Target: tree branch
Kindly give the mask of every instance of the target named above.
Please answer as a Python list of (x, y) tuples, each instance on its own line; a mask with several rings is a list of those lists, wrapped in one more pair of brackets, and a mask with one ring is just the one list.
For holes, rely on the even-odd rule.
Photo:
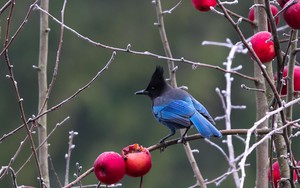
[[(48, 89), (47, 84), (47, 75), (48, 53), (48, 39), (50, 30), (49, 27), (48, 15), (41, 12), (40, 15), (40, 39), (39, 46), (38, 79), (39, 96), (38, 101), (38, 112), (40, 113), (44, 112), (47, 107), (47, 93)], [(49, 169), (48, 160), (48, 143), (47, 141), (38, 149), (41, 172), (41, 174), (46, 187), (50, 187)], [(39, 145), (46, 140), (47, 136), (47, 114), (37, 119), (37, 125), (38, 139)], [(48, 12), (49, 6), (49, 0), (41, 0), (40, 6)]]

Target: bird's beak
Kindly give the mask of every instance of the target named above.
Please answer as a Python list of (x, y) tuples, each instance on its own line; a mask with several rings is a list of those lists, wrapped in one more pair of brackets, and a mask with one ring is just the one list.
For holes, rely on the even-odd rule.
[(149, 92), (145, 90), (141, 90), (136, 92), (135, 91), (135, 95), (148, 95), (149, 93)]

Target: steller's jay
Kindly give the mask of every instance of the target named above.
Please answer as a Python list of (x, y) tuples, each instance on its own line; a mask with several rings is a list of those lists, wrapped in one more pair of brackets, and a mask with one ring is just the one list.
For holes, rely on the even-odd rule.
[(208, 138), (213, 136), (221, 138), (222, 134), (214, 127), (215, 123), (213, 119), (203, 105), (196, 100), (187, 92), (181, 89), (174, 88), (168, 84), (165, 80), (163, 75), (164, 71), (161, 66), (157, 66), (155, 71), (152, 76), (151, 80), (146, 89), (139, 91), (134, 94), (139, 95), (145, 95), (149, 96), (152, 102), (152, 110), (154, 115), (158, 122), (159, 122), (166, 126), (170, 129), (170, 133), (166, 136), (161, 139), (159, 143), (163, 143), (166, 139), (174, 135), (177, 129), (185, 128), (186, 129), (185, 133), (181, 136), (181, 141), (184, 141), (184, 137), (191, 126), (194, 125), (198, 131), (203, 137)]

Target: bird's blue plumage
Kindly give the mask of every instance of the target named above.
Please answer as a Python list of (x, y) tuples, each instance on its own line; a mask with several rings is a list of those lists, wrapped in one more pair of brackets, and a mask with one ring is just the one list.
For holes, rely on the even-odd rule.
[(156, 71), (154, 73), (148, 86), (145, 90), (135, 93), (148, 95), (152, 101), (152, 110), (155, 117), (159, 122), (166, 126), (170, 129), (171, 133), (162, 139), (161, 142), (162, 142), (169, 137), (175, 134), (176, 129), (186, 128), (188, 130), (193, 124), (198, 131), (203, 137), (208, 138), (213, 136), (218, 137), (222, 137), (222, 134), (214, 127), (215, 123), (213, 119), (209, 113), (203, 105), (195, 99), (187, 92), (183, 90), (176, 88), (172, 87), (166, 83), (163, 77), (163, 71), (161, 67), (157, 67)]
[[(168, 127), (181, 128), (188, 128), (192, 125), (194, 125), (202, 136), (206, 138), (214, 136), (218, 137), (222, 136), (220, 132), (213, 126), (214, 122), (212, 118), (209, 114), (205, 107), (191, 96), (191, 95), (184, 91), (180, 89), (170, 88), (170, 89), (158, 97), (153, 100), (153, 105), (152, 109), (154, 115), (157, 120)], [(167, 97), (167, 99), (164, 98)]]

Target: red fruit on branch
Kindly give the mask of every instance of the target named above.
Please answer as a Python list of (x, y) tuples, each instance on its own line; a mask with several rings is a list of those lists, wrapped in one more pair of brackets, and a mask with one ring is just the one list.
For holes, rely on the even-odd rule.
[[(286, 22), (291, 28), (296, 29), (300, 29), (300, 1), (297, 2), (286, 9), (285, 9), (283, 13), (283, 17)], [(291, 0), (286, 3), (285, 2), (284, 8), (290, 4), (293, 0)]]
[(98, 156), (94, 163), (94, 172), (97, 178), (100, 182), (108, 185), (117, 183), (118, 182), (125, 176), (126, 168), (125, 162), (122, 156), (115, 152), (111, 151), (109, 152), (104, 152)]
[(277, 1), (279, 4), (282, 9), (288, 0), (277, 0)]
[[(257, 33), (250, 39), (250, 42), (254, 51), (262, 63), (265, 63), (270, 61), (273, 60), (276, 54), (275, 53), (274, 43), (272, 39), (272, 35), (270, 32), (266, 31), (262, 31)], [(251, 57), (254, 59), (252, 54), (249, 52)]]
[[(280, 173), (279, 164), (277, 160), (276, 162), (272, 164), (272, 170), (273, 178), (272, 176), (273, 180), (273, 185), (277, 188), (277, 185), (280, 180)], [(269, 168), (268, 173), (268, 181), (271, 182), (271, 173)]]
[[(252, 7), (249, 12), (248, 17), (249, 20), (254, 21), (255, 15), (254, 7)], [(277, 7), (273, 5), (270, 5), (271, 11), (273, 16), (275, 16), (279, 11)], [(275, 19), (275, 25), (277, 26), (279, 22), (280, 18), (278, 15)], [(268, 31), (271, 31), (270, 26), (269, 19), (268, 22)], [(250, 26), (253, 27), (253, 25)]]
[(202, 12), (206, 11), (210, 11), (210, 7), (215, 7), (217, 4), (216, 0), (192, 0), (192, 3), (194, 7), (198, 10)]
[(139, 177), (143, 176), (149, 172), (152, 166), (151, 156), (150, 153), (147, 148), (142, 147), (144, 146), (140, 146), (137, 144), (133, 144), (123, 148), (122, 152), (122, 156), (124, 157), (126, 165), (126, 173), (128, 176), (135, 177)]
[[(273, 163), (272, 166), (273, 182), (271, 182), (271, 177), (270, 168), (268, 171), (268, 181), (272, 183), (273, 183), (274, 187), (276, 188), (278, 187), (278, 183), (280, 182), (281, 177), (280, 173), (280, 169), (278, 161), (277, 161)], [(296, 183), (297, 179), (297, 175), (295, 170), (294, 169), (293, 174), (294, 172), (293, 177), (294, 175), (293, 179)]]
[[(299, 92), (300, 90), (300, 66), (295, 66), (294, 69), (294, 90), (295, 92)], [(281, 91), (281, 95), (286, 95), (287, 93), (287, 85), (288, 79), (286, 78), (287, 76), (288, 67), (284, 67), (283, 76), (284, 81), (285, 79), (285, 84), (283, 86)]]

